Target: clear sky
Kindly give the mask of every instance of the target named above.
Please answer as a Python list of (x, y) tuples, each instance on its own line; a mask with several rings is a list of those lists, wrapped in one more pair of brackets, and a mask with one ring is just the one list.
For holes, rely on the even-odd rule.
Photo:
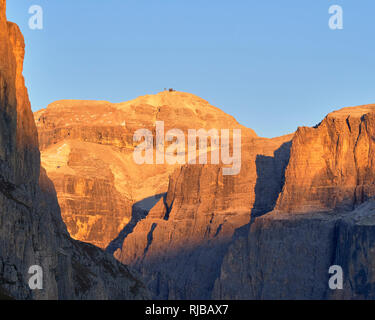
[[(370, 0), (200, 0), (7, 0), (8, 19), (19, 24), (24, 34), (27, 45), (24, 74), (34, 112), (59, 99), (96, 99), (118, 102), (129, 100), (141, 95), (157, 93), (166, 87), (196, 94), (235, 117), (242, 124), (252, 128), (261, 136), (272, 137), (293, 132), (299, 126), (317, 124), (330, 111), (346, 106), (375, 103), (375, 0)], [(44, 13), (44, 30), (32, 30), (28, 28), (29, 8), (32, 4), (41, 5)], [(328, 25), (329, 17), (328, 8), (334, 4), (342, 5), (344, 15), (344, 30), (331, 30)]]

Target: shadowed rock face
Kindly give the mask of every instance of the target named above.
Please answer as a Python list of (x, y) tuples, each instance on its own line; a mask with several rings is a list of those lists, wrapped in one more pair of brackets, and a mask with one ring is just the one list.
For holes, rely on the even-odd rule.
[[(375, 204), (373, 198), (352, 211), (344, 213), (314, 213), (292, 214), (273, 212), (255, 220), (256, 221), (239, 232), (229, 247), (221, 265), (220, 275), (216, 281), (212, 294), (212, 298), (217, 299), (368, 299), (374, 299), (375, 295), (374, 261), (375, 243), (374, 238)], [(341, 266), (343, 270), (343, 290), (329, 290), (329, 267), (335, 265)]]
[[(147, 293), (140, 281), (133, 276), (126, 266), (120, 264), (107, 254), (94, 246), (71, 239), (62, 220), (53, 185), (47, 177), (44, 170), (40, 170), (40, 157), (38, 148), (37, 133), (22, 73), (24, 50), (24, 41), (18, 26), (6, 21), (6, 0), (0, 0), (0, 298), (10, 297), (20, 299), (139, 299), (147, 297)], [(28, 271), (31, 265), (40, 265), (43, 269), (43, 290), (31, 291), (28, 285), (29, 276)]]
[(375, 240), (374, 236), (375, 226), (375, 209), (374, 200), (373, 198), (356, 209), (353, 214), (345, 218), (337, 227), (336, 246), (334, 254), (333, 264), (342, 266), (344, 275), (344, 280), (343, 290), (337, 291), (330, 291), (327, 296), (332, 299), (375, 299), (375, 285), (374, 264), (375, 258), (374, 254), (375, 250)]
[(177, 169), (170, 178), (168, 192), (149, 212), (146, 218), (140, 221), (124, 239), (122, 246), (115, 253), (116, 258), (135, 267), (144, 275), (146, 283), (156, 298), (167, 299), (210, 299), (215, 281), (219, 275), (221, 263), (229, 244), (236, 229), (249, 223), (252, 214), (257, 216), (273, 209), (283, 184), (283, 174), (288, 160), (291, 136), (274, 139), (251, 138), (243, 140), (241, 173), (236, 176), (223, 176), (221, 167), (212, 165), (198, 166), (187, 165)]
[(254, 223), (243, 228), (237, 235), (228, 249), (222, 264), (219, 278), (216, 281), (212, 296), (215, 299), (324, 299), (328, 288), (328, 270), (332, 263), (332, 259), (335, 246), (335, 224), (337, 220), (327, 215), (298, 216), (287, 214), (268, 214), (256, 219)]

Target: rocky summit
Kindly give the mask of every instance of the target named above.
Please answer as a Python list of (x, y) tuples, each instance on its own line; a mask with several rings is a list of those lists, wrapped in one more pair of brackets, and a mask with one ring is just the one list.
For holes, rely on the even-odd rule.
[(147, 129), (156, 135), (156, 122), (163, 121), (164, 134), (173, 129), (178, 129), (187, 135), (189, 129), (204, 129), (208, 131), (214, 128), (232, 129), (240, 128), (245, 139), (257, 136), (253, 131), (238, 124), (236, 120), (197, 96), (187, 93), (166, 91), (155, 95), (144, 96), (128, 102), (115, 104), (101, 101), (58, 101), (39, 111), (34, 114), (39, 134), (39, 141), (42, 154), (42, 164), (55, 186), (58, 196), (63, 218), (71, 235), (76, 239), (94, 244), (105, 249), (128, 224), (142, 217), (160, 198), (168, 189), (168, 178), (179, 165), (166, 163), (138, 165), (133, 158), (135, 148), (139, 143), (133, 140), (136, 130)]
[[(6, 20), (6, 0), (0, 0), (0, 298), (29, 299), (143, 299), (148, 297), (148, 293), (141, 281), (125, 265), (121, 264), (108, 254), (93, 245), (83, 243), (71, 238), (61, 217), (54, 187), (44, 170), (40, 170), (40, 157), (37, 132), (22, 74), (25, 45), (23, 37), (17, 25)], [(42, 290), (33, 290), (29, 284), (30, 276), (29, 271), (32, 266), (42, 267), (43, 275)]]

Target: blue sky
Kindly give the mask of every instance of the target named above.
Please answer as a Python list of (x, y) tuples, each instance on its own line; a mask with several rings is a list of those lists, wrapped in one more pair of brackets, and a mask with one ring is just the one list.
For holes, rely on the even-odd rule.
[[(374, 20), (375, 4), (374, 0), (272, 0), (264, 1), (242, 0), (73, 0), (7, 0), (8, 19), (19, 24), (26, 40), (26, 54), (24, 74), (34, 112), (58, 99), (94, 99), (118, 102), (129, 100), (141, 95), (157, 93), (166, 87), (196, 94), (235, 117), (242, 124), (252, 128), (261, 136), (272, 137), (293, 132), (299, 126), (316, 124), (330, 111), (346, 106), (375, 103), (375, 24)], [(332, 30), (328, 27), (329, 7), (334, 4), (342, 5), (344, 15), (344, 30)], [(40, 5), (44, 12), (44, 30), (32, 30), (28, 28), (29, 8), (32, 4)]]

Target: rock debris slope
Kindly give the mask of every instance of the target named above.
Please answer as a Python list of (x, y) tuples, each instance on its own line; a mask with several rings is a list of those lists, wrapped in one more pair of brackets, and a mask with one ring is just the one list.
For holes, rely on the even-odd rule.
[[(38, 146), (37, 133), (22, 73), (24, 53), (24, 40), (19, 28), (6, 20), (6, 0), (0, 0), (0, 298), (9, 297), (19, 299), (141, 299), (149, 296), (143, 284), (123, 265), (96, 247), (71, 239), (61, 218), (55, 191), (53, 185), (47, 177), (44, 170), (40, 170), (40, 156)], [(40, 265), (43, 269), (43, 290), (30, 290), (28, 285), (29, 277), (28, 270), (31, 265)]]

